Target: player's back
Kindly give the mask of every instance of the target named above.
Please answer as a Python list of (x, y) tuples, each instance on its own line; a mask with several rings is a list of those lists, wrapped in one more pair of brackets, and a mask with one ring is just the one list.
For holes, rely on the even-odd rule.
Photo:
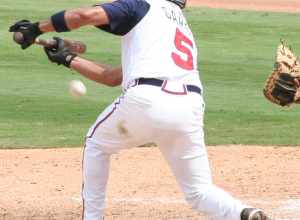
[(189, 82), (200, 85), (197, 67), (197, 49), (193, 35), (180, 8), (174, 3), (164, 0), (146, 0), (150, 4), (150, 8), (142, 20), (122, 38), (122, 56), (123, 78), (123, 86), (126, 87), (131, 80), (142, 77), (147, 78), (174, 79), (187, 78)]

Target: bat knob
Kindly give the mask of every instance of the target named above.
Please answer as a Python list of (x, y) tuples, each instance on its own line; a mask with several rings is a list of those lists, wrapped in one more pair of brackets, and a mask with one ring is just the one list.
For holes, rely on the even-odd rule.
[(24, 42), (24, 37), (22, 33), (20, 32), (15, 32), (13, 36), (13, 39), (16, 43), (21, 44)]

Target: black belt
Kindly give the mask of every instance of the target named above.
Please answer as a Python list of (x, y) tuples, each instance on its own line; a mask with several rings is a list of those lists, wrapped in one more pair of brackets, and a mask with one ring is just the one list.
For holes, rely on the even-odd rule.
[[(154, 78), (140, 78), (135, 81), (137, 81), (137, 85), (143, 85), (141, 84), (150, 85), (161, 87), (163, 85), (164, 81), (165, 80), (162, 80)], [(185, 85), (187, 90), (187, 91), (192, 92), (193, 92), (197, 93), (201, 95), (201, 89), (198, 87), (194, 85)]]

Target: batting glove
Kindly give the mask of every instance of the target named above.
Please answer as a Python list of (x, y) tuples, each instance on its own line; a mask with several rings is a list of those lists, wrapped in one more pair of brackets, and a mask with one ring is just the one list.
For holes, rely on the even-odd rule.
[(17, 22), (9, 28), (9, 32), (18, 32), (22, 33), (23, 37), (22, 41), (20, 43), (22, 49), (25, 49), (32, 45), (37, 37), (42, 34), (41, 30), (39, 28), (39, 23), (33, 23), (28, 20), (22, 20)]
[(44, 47), (44, 50), (50, 61), (56, 63), (59, 65), (63, 64), (65, 66), (69, 68), (72, 61), (77, 55), (69, 51), (71, 50), (65, 46), (65, 43), (63, 39), (57, 37), (53, 37), (53, 39), (57, 42), (55, 47), (51, 47), (51, 48)]

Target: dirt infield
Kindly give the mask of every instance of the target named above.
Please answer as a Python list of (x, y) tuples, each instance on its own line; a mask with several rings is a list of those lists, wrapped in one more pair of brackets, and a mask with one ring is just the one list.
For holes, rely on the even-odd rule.
[[(77, 149), (19, 150), (0, 150), (1, 167), (0, 172), (0, 219), (10, 220), (15, 219), (80, 219), (81, 213), (81, 159), (82, 149)], [(300, 148), (290, 148), (230, 146), (208, 148), (215, 183), (229, 191), (246, 202), (264, 208), (275, 216), (292, 217), (289, 219), (300, 219), (300, 171), (299, 167), (300, 157)], [(138, 148), (122, 152), (113, 156), (108, 192), (108, 200), (107, 219), (128, 220), (139, 219), (206, 219), (191, 210), (184, 201), (181, 193), (168, 167), (157, 148)]]
[(235, 9), (244, 10), (249, 10), (270, 11), (284, 12), (299, 13), (300, 11), (300, 1), (298, 0), (188, 0), (188, 5), (191, 6), (203, 7), (214, 8)]

